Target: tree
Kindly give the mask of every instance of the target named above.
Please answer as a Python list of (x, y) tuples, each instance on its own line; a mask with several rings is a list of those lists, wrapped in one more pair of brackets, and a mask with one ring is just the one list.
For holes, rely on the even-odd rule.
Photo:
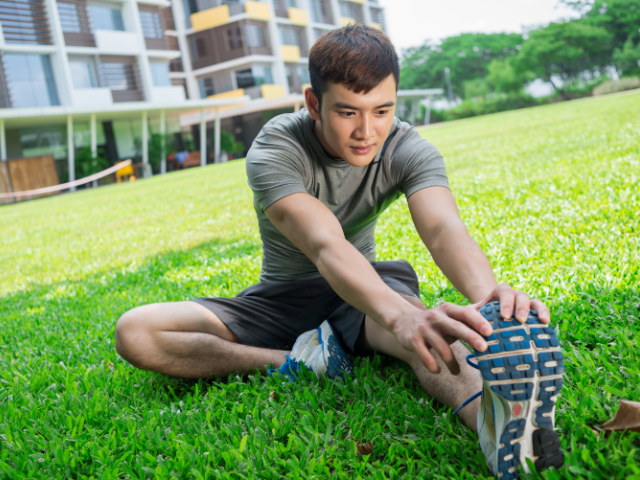
[[(464, 97), (464, 83), (484, 78), (488, 71), (489, 64), (494, 60), (501, 60), (516, 55), (523, 41), (522, 35), (501, 33), (491, 34), (475, 34), (467, 33), (445, 39), (440, 45), (427, 41), (422, 46), (406, 49), (403, 53), (401, 79), (401, 88), (446, 88), (444, 73), (445, 66), (450, 68), (453, 91), (455, 96)], [(471, 92), (475, 93), (480, 85), (476, 81), (476, 85), (470, 83)]]
[(558, 85), (557, 78), (561, 79), (564, 84), (570, 84), (586, 72), (604, 71), (611, 63), (612, 45), (612, 35), (601, 27), (591, 25), (581, 20), (576, 20), (562, 23), (551, 23), (546, 27), (530, 32), (529, 37), (523, 44), (516, 61), (519, 72), (530, 72), (547, 81), (566, 99), (570, 99), (568, 93)]
[(520, 71), (515, 64), (518, 57), (508, 57), (503, 60), (494, 59), (488, 66), (488, 74), (485, 79), (487, 83), (494, 92), (504, 93), (508, 94), (513, 93), (517, 93), (523, 90), (524, 84), (533, 79), (531, 73), (527, 71)]
[(640, 66), (636, 63), (640, 58), (638, 54), (640, 50), (640, 2), (636, 0), (564, 0), (563, 3), (571, 6), (580, 13), (584, 22), (590, 25), (603, 28), (612, 36), (612, 45), (615, 50), (613, 57), (613, 63), (621, 74), (635, 74), (640, 73)]

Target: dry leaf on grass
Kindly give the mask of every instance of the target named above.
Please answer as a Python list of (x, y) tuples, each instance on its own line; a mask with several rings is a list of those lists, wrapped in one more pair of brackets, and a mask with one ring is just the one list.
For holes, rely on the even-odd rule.
[(606, 431), (620, 431), (627, 430), (635, 432), (640, 432), (640, 402), (636, 402), (625, 400), (621, 400), (618, 410), (613, 419), (610, 420), (601, 425), (601, 428)]
[(273, 399), (276, 402), (278, 402), (278, 397), (275, 391), (271, 391), (269, 394), (269, 398)]
[(357, 453), (361, 455), (367, 455), (371, 453), (373, 448), (373, 447), (372, 443), (368, 440), (364, 443), (359, 440), (358, 439), (356, 443), (357, 447)]

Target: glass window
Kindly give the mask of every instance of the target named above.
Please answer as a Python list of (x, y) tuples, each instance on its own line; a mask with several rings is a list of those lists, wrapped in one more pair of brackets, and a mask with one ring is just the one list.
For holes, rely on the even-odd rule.
[(164, 33), (163, 33), (161, 20), (159, 12), (144, 11), (140, 11), (140, 18), (143, 35), (146, 38), (164, 38)]
[(63, 32), (76, 33), (82, 33), (82, 29), (77, 5), (72, 3), (57, 2), (61, 26)]
[(307, 67), (303, 66), (298, 66), (298, 73), (300, 80), (301, 84), (308, 84), (310, 83), (309, 72)]
[(102, 5), (89, 5), (89, 9), (92, 23), (94, 29), (121, 31), (125, 31), (121, 11), (117, 8), (100, 4)]
[(203, 38), (198, 38), (190, 40), (190, 47), (192, 58), (193, 60), (197, 60), (206, 56), (207, 52), (205, 42)]
[(258, 25), (253, 24), (249, 24), (244, 26), (244, 29), (247, 47), (267, 47), (267, 41), (264, 28)]
[(266, 84), (272, 84), (273, 82), (271, 70), (269, 67), (261, 66), (255, 66), (251, 68), (235, 72), (237, 85), (237, 88), (249, 88)]
[(69, 66), (74, 87), (75, 88), (93, 88), (97, 87), (96, 77), (94, 72), (93, 63), (90, 59), (74, 58), (76, 59), (69, 58)]
[(15, 108), (51, 106), (59, 104), (57, 91), (49, 57), (45, 55), (4, 53), (4, 64), (11, 94), (12, 105)]
[(241, 29), (238, 27), (232, 28), (227, 31), (228, 49), (233, 50), (238, 49), (243, 47), (242, 40)]
[(206, 98), (210, 96), (215, 94), (214, 84), (212, 78), (205, 78), (199, 80), (199, 85), (201, 94), (201, 98)]
[(164, 62), (150, 62), (151, 72), (154, 86), (158, 87), (167, 86), (171, 86), (171, 81), (169, 77), (169, 67), (168, 63)]

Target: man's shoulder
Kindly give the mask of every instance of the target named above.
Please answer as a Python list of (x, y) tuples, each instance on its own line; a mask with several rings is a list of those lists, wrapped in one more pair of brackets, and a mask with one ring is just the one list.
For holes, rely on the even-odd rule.
[(281, 114), (273, 118), (266, 123), (261, 130), (258, 136), (267, 135), (283, 135), (289, 137), (303, 143), (305, 136), (305, 131), (309, 129), (311, 118), (308, 112), (304, 108), (298, 112)]

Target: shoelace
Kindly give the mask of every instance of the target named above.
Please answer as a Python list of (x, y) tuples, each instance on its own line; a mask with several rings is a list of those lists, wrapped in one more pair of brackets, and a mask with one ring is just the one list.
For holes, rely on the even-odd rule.
[[(482, 393), (482, 389), (481, 391), (475, 394), (469, 398), (457, 409), (452, 413), (452, 415), (456, 415), (459, 411), (481, 395)], [(473, 354), (469, 354), (466, 358), (466, 362), (472, 367), (479, 370), (479, 368), (477, 364), (470, 362), (470, 358), (476, 356)]]

